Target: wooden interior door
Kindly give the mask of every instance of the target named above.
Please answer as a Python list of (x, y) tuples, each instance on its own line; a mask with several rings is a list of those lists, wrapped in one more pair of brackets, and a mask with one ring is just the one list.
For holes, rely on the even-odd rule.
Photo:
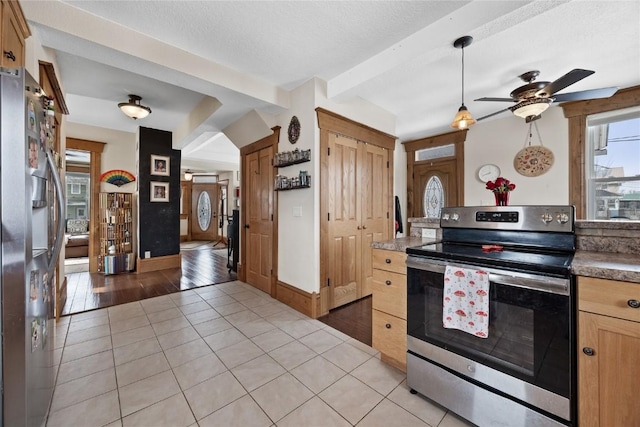
[(361, 215), (361, 205), (359, 201), (362, 183), (358, 175), (362, 160), (358, 150), (359, 145), (356, 140), (330, 133), (329, 137), (328, 184), (329, 188), (323, 189), (328, 196), (328, 221), (327, 270), (330, 289), (330, 308), (334, 308), (356, 300), (361, 293), (360, 273), (362, 258), (361, 248), (362, 244)]
[(192, 240), (215, 241), (219, 240), (218, 227), (219, 185), (214, 183), (194, 183), (191, 187), (191, 236)]
[[(413, 207), (413, 215), (417, 217), (424, 216), (428, 216), (424, 208), (424, 202), (425, 190), (429, 181), (432, 177), (436, 177), (441, 182), (443, 193), (442, 207), (449, 206), (455, 206), (460, 204), (458, 191), (457, 172), (457, 162), (454, 158), (453, 159), (437, 160), (421, 163), (414, 164), (413, 181)], [(432, 198), (429, 202), (432, 206), (440, 201)], [(435, 198), (440, 196), (432, 194), (430, 197)]]
[(389, 150), (370, 144), (360, 143), (360, 150), (363, 160), (360, 164), (359, 174), (361, 185), (360, 194), (362, 238), (361, 251), (362, 255), (361, 274), (362, 291), (359, 297), (371, 294), (372, 290), (371, 286), (373, 279), (372, 250), (371, 242), (385, 240), (392, 238), (389, 225), (392, 215), (390, 211), (389, 166)]
[(249, 284), (267, 293), (271, 293), (273, 228), (274, 192), (273, 167), (271, 163), (273, 156), (273, 148), (270, 146), (247, 155), (245, 178), (247, 189), (247, 205), (245, 233), (247, 239), (246, 250), (246, 279)]

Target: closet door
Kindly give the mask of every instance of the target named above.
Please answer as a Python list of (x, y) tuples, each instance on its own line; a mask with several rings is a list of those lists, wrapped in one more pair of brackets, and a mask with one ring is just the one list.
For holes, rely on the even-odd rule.
[(322, 190), (328, 198), (328, 221), (327, 268), (330, 293), (330, 308), (334, 308), (348, 303), (357, 299), (361, 293), (359, 277), (362, 260), (361, 252), (362, 238), (360, 219), (360, 211), (359, 194), (362, 190), (358, 172), (361, 166), (361, 157), (358, 150), (359, 146), (357, 140), (329, 133), (328, 174), (328, 188)]
[(359, 174), (361, 185), (360, 197), (359, 201), (361, 206), (360, 213), (360, 219), (362, 231), (362, 239), (361, 252), (362, 256), (361, 275), (362, 291), (360, 297), (371, 294), (371, 285), (373, 278), (372, 253), (371, 242), (390, 239), (389, 230), (389, 224), (391, 216), (389, 209), (390, 190), (389, 185), (389, 150), (370, 144), (360, 143), (360, 149), (363, 160), (360, 164)]

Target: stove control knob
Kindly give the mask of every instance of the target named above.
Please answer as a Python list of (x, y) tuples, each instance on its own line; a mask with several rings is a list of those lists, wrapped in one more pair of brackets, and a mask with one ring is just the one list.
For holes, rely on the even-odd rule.
[(546, 224), (548, 224), (553, 221), (553, 215), (548, 212), (547, 212), (541, 215), (541, 217), (542, 221)]
[(447, 221), (448, 221), (450, 217), (448, 213), (444, 213), (443, 215), (442, 213), (442, 220)]
[(569, 220), (569, 215), (566, 213), (560, 213), (557, 215), (557, 219), (560, 224), (566, 224)]
[(454, 221), (458, 221), (460, 218), (459, 214), (458, 213), (454, 213), (451, 215), (451, 219)]

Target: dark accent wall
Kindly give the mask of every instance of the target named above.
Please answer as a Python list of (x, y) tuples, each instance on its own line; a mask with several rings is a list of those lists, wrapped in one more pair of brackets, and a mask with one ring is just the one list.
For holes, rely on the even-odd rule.
[[(140, 127), (139, 132), (138, 174), (139, 188), (139, 258), (145, 258), (145, 252), (150, 250), (152, 258), (161, 256), (174, 255), (180, 253), (180, 173), (181, 151), (172, 149), (172, 132), (165, 131), (148, 128)], [(152, 182), (169, 182), (169, 202), (151, 202), (150, 188)], [(151, 175), (151, 155), (165, 156), (170, 158), (169, 166), (170, 176)]]

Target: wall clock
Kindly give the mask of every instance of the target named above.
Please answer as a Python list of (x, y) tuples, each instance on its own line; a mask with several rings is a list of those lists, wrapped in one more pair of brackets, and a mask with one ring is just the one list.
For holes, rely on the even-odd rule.
[(488, 181), (493, 181), (500, 176), (501, 170), (497, 165), (491, 164), (485, 164), (480, 167), (478, 171), (478, 176), (479, 180), (485, 183)]
[(288, 137), (289, 141), (291, 144), (295, 144), (298, 140), (300, 135), (300, 124), (299, 119), (295, 116), (293, 116), (289, 124), (288, 129)]

